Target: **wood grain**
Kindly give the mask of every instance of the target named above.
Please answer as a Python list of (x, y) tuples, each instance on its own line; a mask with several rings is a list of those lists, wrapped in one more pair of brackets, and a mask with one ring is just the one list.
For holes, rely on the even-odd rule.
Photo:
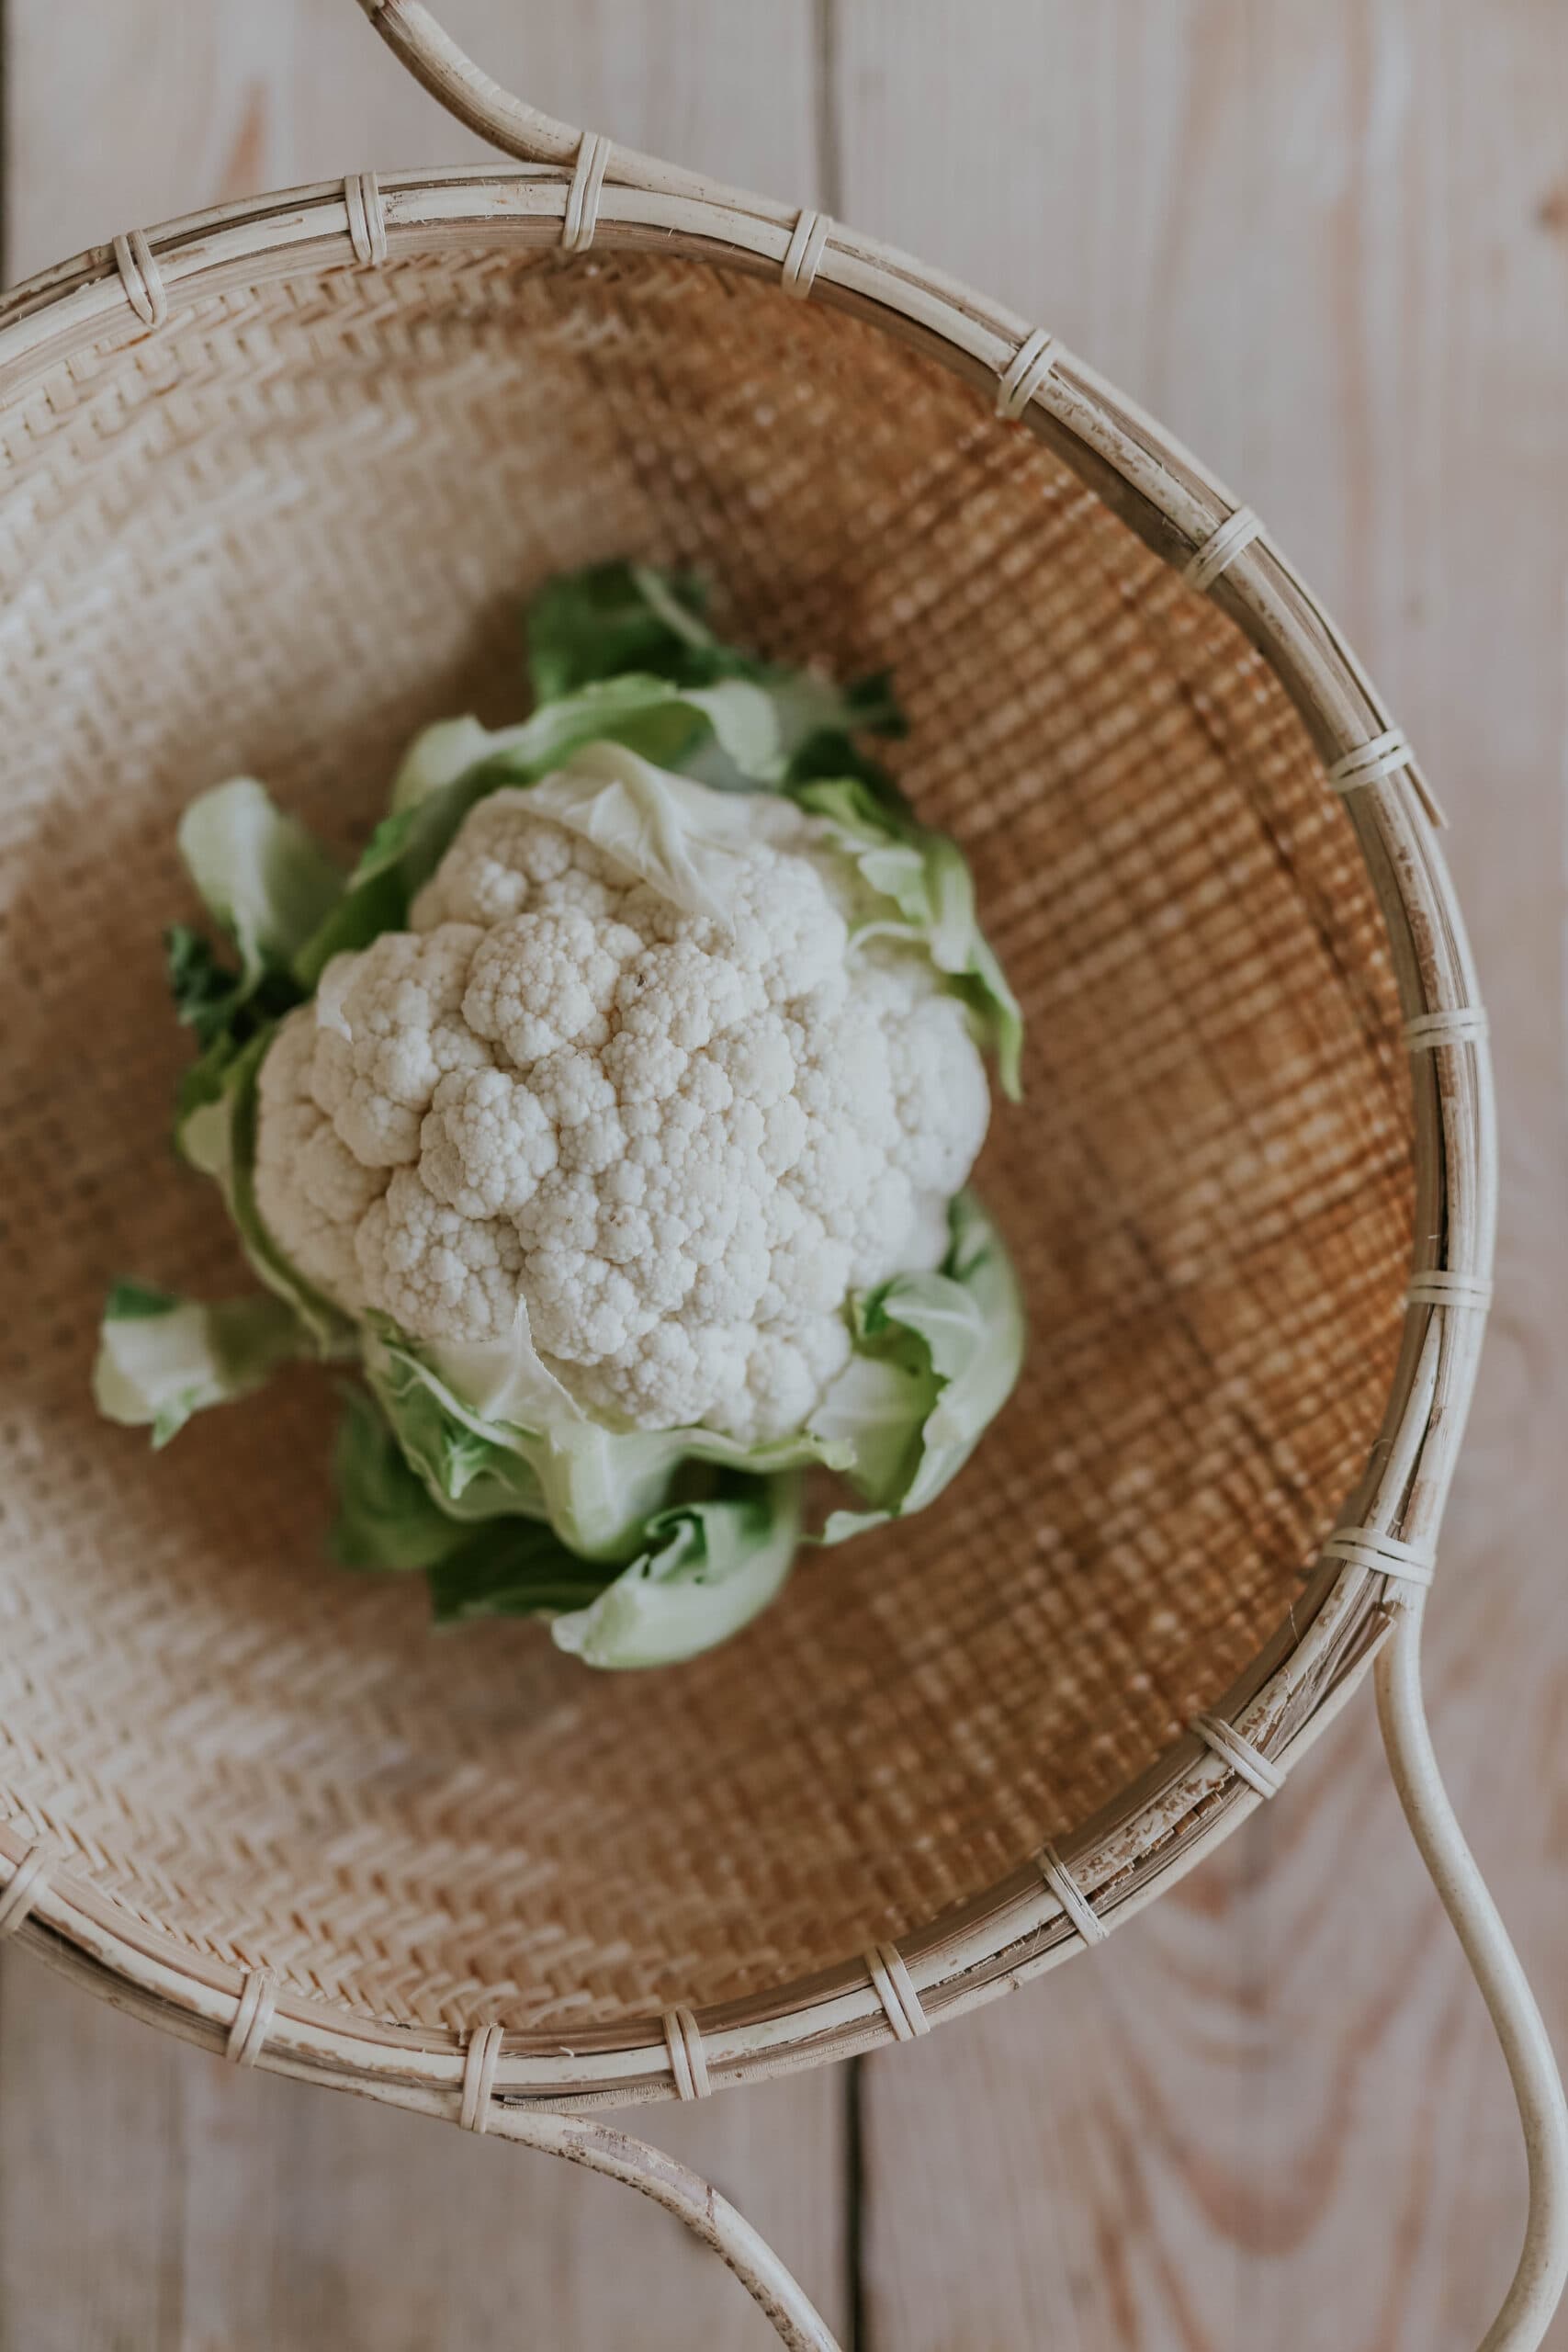
[[(839, 42), (849, 216), (992, 287), (1083, 349), (1217, 466), (1325, 592), (1427, 760), (1456, 823), (1451, 845), (1494, 1017), (1506, 1150), (1499, 1303), (1427, 1634), (1436, 1734), (1457, 1798), (1560, 2040), (1568, 2042), (1563, 1917), (1568, 1620), (1560, 1582), (1568, 1506), (1568, 1262), (1562, 983), (1568, 332), (1568, 18), (1549, 0), (1482, 13), (1432, 0), (1329, 6), (1005, 5), (997, 0), (842, 0)], [(1515, 2258), (1523, 2181), (1510, 2101), (1483, 2015), (1404, 1838), (1364, 1702), (1221, 1857), (1094, 1959), (867, 2073), (867, 2329), (874, 2352), (965, 2352), (1024, 2343), (1196, 2352), (1258, 2343), (1458, 2352), (1480, 2338)]]
[[(1568, 1611), (1561, 1599), (1568, 1369), (1562, 1017), (1564, 483), (1568, 457), (1568, 19), (1555, 0), (1478, 11), (1457, 0), (834, 0), (821, 86), (807, 0), (445, 0), (446, 21), (491, 71), (559, 112), (773, 192), (819, 199), (1018, 302), (1122, 381), (1225, 472), (1326, 592), (1426, 755), (1457, 823), (1453, 844), (1495, 1023), (1506, 1170), (1498, 1311), (1427, 1641), (1437, 1732), (1455, 1791), (1560, 2038), (1568, 2039), (1562, 1888), (1568, 1860)], [(1506, 2089), (1483, 2018), (1404, 1836), (1362, 1702), (1220, 1857), (1096, 1956), (865, 2073), (864, 2352), (1006, 2352), (1021, 2346), (1195, 2352), (1273, 2341), (1298, 2352), (1461, 2352), (1479, 2336), (1513, 2258), (1522, 2176)], [(546, 2163), (303, 2087), (235, 2075), (130, 2025), (25, 1965), (6, 1963), (0, 1999), (0, 2345), (6, 2352), (468, 2345), (743, 2346), (766, 2341), (731, 2281), (705, 2274), (673, 2223)], [(219, 193), (472, 151), (399, 75), (348, 0), (213, 0), (198, 13), (167, 0), (10, 0), (8, 246), (12, 272)], [(657, 2121), (654, 2133), (716, 2175), (842, 2324), (841, 2081), (820, 2075)]]

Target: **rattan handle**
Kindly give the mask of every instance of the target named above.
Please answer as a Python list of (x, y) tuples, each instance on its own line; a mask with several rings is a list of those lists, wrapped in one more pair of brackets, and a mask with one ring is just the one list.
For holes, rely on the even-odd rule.
[(498, 2102), (489, 2112), (489, 2131), (600, 2173), (652, 2199), (679, 2220), (737, 2275), (789, 2352), (841, 2352), (837, 2341), (787, 2267), (742, 2214), (699, 2176), (667, 2154), (592, 2119), (512, 2109)]
[(1420, 1636), (1426, 1593), (1417, 1589), (1398, 1604), (1394, 1631), (1378, 1655), (1375, 1669), (1379, 1718), (1391, 1770), (1410, 1829), (1489, 2010), (1509, 2074), (1524, 2134), (1529, 2173), (1529, 2206), (1523, 2247), (1513, 2280), (1479, 2352), (1537, 2352), (1568, 2281), (1568, 2109), (1553, 2053), (1540, 2011), (1491, 1894), (1472, 1857), (1441, 1781), (1426, 1717), (1420, 1673)]
[[(470, 60), (419, 0), (358, 0), (374, 27), (413, 76), (458, 120), (505, 153), (528, 162), (558, 165), (581, 160), (591, 135), (522, 101), (504, 90)], [(723, 201), (738, 194), (691, 172), (623, 147), (614, 151), (647, 191)]]
[(525, 160), (546, 164), (570, 163), (575, 155), (583, 133), (507, 94), (471, 61), (418, 0), (359, 0), (373, 25), (412, 74), (448, 111), (491, 142)]

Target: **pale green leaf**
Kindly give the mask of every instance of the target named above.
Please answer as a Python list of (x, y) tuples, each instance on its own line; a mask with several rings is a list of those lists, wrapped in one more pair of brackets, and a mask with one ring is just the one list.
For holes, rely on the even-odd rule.
[[(365, 1369), (423, 1476), (450, 1506), (481, 1516), (482, 1508), (535, 1511), (548, 1519), (564, 1543), (585, 1558), (624, 1563), (639, 1550), (645, 1521), (667, 1501), (676, 1473), (689, 1461), (760, 1476), (815, 1463), (843, 1470), (853, 1457), (849, 1442), (812, 1430), (750, 1446), (704, 1428), (682, 1427), (662, 1431), (611, 1429), (586, 1414), (534, 1356), (540, 1380), (526, 1362), (533, 1353), (524, 1316), (506, 1342), (437, 1351), (420, 1350), (381, 1318), (366, 1340)], [(440, 1427), (464, 1431), (484, 1451), (475, 1458), (484, 1469), (471, 1500), (453, 1477), (434, 1424), (421, 1416), (420, 1390), (434, 1403)], [(475, 1400), (510, 1408), (486, 1413)]]
[(626, 873), (648, 883), (688, 913), (725, 922), (734, 902), (736, 878), (759, 839), (788, 820), (783, 804), (739, 798), (655, 767), (624, 746), (604, 742), (584, 747), (567, 768), (532, 786), (529, 802), (569, 831), (592, 842)]
[(185, 811), (177, 831), (178, 848), (195, 886), (211, 915), (239, 947), (244, 977), (253, 985), (268, 964), (284, 968), (325, 920), (343, 892), (344, 879), (334, 864), (298, 820), (279, 810), (259, 781), (240, 776), (200, 795)]
[(836, 847), (854, 860), (869, 888), (887, 902), (887, 913), (874, 912), (854, 934), (857, 944), (889, 935), (922, 946), (967, 1005), (983, 1042), (995, 1053), (1004, 1090), (1014, 1101), (1020, 1096), (1023, 1023), (1018, 1002), (977, 922), (972, 876), (960, 848), (947, 836), (922, 827), (860, 778), (816, 780), (792, 787), (792, 797), (826, 821)]
[(395, 775), (389, 803), (390, 814), (398, 815), (453, 784), (491, 754), (503, 739), (470, 715), (438, 721), (424, 729), (410, 744)]
[(218, 1183), (247, 1258), (260, 1280), (290, 1308), (310, 1335), (319, 1355), (341, 1357), (357, 1351), (357, 1330), (349, 1317), (300, 1275), (266, 1230), (254, 1197), (254, 1165), (259, 1069), (276, 1030), (263, 1030), (214, 1076), (215, 1093), (203, 1094), (177, 1119), (175, 1145), (188, 1164)]
[(1021, 1292), (1001, 1236), (974, 1196), (964, 1192), (950, 1206), (952, 1241), (942, 1272), (898, 1275), (854, 1302), (855, 1353), (813, 1418), (813, 1430), (849, 1439), (856, 1454), (847, 1476), (870, 1509), (832, 1513), (820, 1539), (831, 1544), (882, 1522), (925, 1508), (958, 1473), (1009, 1396), (1021, 1371), (1027, 1332)]
[(555, 1618), (550, 1630), (556, 1645), (595, 1668), (629, 1669), (671, 1665), (694, 1657), (731, 1637), (775, 1599), (790, 1572), (801, 1537), (801, 1479), (789, 1473), (759, 1483), (743, 1493), (672, 1508), (649, 1521), (647, 1549), (587, 1607)]
[(188, 1300), (124, 1282), (111, 1290), (103, 1317), (93, 1385), (96, 1408), (106, 1418), (122, 1425), (151, 1427), (155, 1447), (164, 1445), (195, 1412), (234, 1400), (259, 1389), (280, 1365), (309, 1351), (298, 1319), (279, 1299), (264, 1297), (209, 1303)]

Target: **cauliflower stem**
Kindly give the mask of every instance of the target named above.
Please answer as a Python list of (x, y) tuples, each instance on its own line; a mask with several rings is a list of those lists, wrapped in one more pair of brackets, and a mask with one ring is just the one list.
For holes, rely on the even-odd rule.
[(336, 1454), (335, 1557), (352, 1566), (425, 1575), (438, 1623), (497, 1614), (544, 1616), (559, 1648), (601, 1668), (674, 1664), (728, 1638), (777, 1596), (803, 1540), (831, 1544), (926, 1507), (960, 1471), (1017, 1381), (1025, 1338), (1021, 1295), (1002, 1238), (966, 1184), (990, 1117), (984, 1052), (1016, 1097), (1022, 1042), (1021, 1010), (978, 924), (971, 874), (955, 842), (921, 824), (854, 736), (903, 728), (886, 677), (848, 687), (747, 656), (713, 635), (694, 582), (620, 562), (547, 582), (528, 611), (533, 716), (495, 731), (467, 717), (425, 729), (398, 768), (388, 814), (347, 877), (253, 778), (220, 785), (190, 806), (178, 830), (182, 857), (232, 961), (186, 925), (166, 933), (171, 993), (199, 1049), (176, 1095), (175, 1142), (187, 1164), (217, 1183), (264, 1295), (207, 1306), (122, 1283), (107, 1300), (94, 1387), (102, 1412), (167, 1442), (195, 1410), (250, 1393), (292, 1356), (352, 1363)]

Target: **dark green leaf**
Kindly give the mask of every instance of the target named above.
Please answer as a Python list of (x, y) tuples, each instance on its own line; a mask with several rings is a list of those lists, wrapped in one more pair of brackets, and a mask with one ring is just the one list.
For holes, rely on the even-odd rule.
[[(684, 688), (701, 688), (732, 677), (782, 689), (809, 673), (766, 661), (719, 639), (706, 623), (706, 587), (696, 575), (615, 560), (548, 581), (528, 606), (525, 620), (531, 680), (541, 703), (569, 695), (590, 684), (633, 672), (659, 677)], [(832, 692), (841, 740), (852, 729), (901, 737), (908, 726), (892, 687), (891, 672), (881, 671)], [(813, 775), (830, 772), (825, 765), (812, 765)], [(837, 763), (830, 773), (847, 772)]]
[(885, 669), (852, 682), (844, 691), (845, 719), (848, 727), (878, 734), (886, 738), (901, 739), (908, 734), (908, 721), (895, 692), (892, 670)]
[(421, 1478), (406, 1460), (386, 1419), (365, 1389), (346, 1385), (343, 1391), (344, 1408), (333, 1456), (338, 1508), (329, 1542), (333, 1555), (343, 1565), (361, 1568), (400, 1571), (425, 1568), (468, 1544), (470, 1531), (441, 1511)]
[(742, 658), (718, 644), (702, 619), (705, 597), (701, 582), (690, 573), (660, 573), (622, 561), (611, 561), (549, 580), (528, 605), (525, 616), (529, 676), (541, 704), (574, 694), (588, 684), (629, 672), (656, 675), (682, 685), (705, 685), (736, 673)]
[(104, 1311), (106, 1319), (113, 1321), (158, 1318), (174, 1312), (184, 1303), (177, 1295), (131, 1280), (121, 1279), (113, 1283), (108, 1293)]
[(451, 1623), (485, 1616), (525, 1616), (580, 1609), (591, 1603), (615, 1577), (615, 1569), (583, 1560), (568, 1550), (547, 1524), (517, 1519), (490, 1521), (469, 1536), (461, 1547), (426, 1570), (436, 1623)]
[(876, 762), (859, 751), (848, 734), (825, 729), (811, 735), (791, 758), (784, 786), (790, 793), (822, 781), (852, 781), (864, 787), (879, 806), (902, 821), (913, 821), (912, 807), (893, 776)]
[[(383, 821), (341, 899), (322, 927), (297, 956), (293, 971), (306, 990), (313, 990), (328, 962), (337, 954), (364, 948), (385, 931), (406, 927), (412, 893), (396, 863), (403, 839), (412, 831), (411, 820), (418, 812), (411, 810)], [(367, 863), (378, 843), (389, 863), (384, 867), (367, 871)]]
[(179, 923), (165, 930), (164, 942), (167, 981), (180, 1023), (196, 1030), (199, 1042), (205, 1046), (225, 1028), (243, 995), (243, 986), (239, 970), (222, 964), (210, 942), (190, 926)]

